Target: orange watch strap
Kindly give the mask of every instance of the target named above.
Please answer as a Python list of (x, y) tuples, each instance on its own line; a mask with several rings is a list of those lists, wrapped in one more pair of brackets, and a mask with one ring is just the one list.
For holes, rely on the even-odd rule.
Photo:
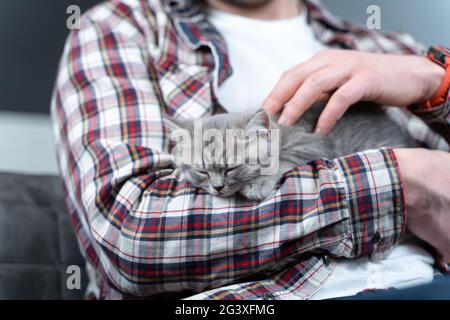
[(450, 89), (450, 50), (446, 48), (434, 46), (430, 48), (427, 55), (430, 60), (438, 64), (443, 67), (446, 71), (442, 82), (435, 95), (430, 99), (424, 103), (426, 108), (431, 108), (442, 104), (446, 102), (448, 98), (448, 94)]
[(434, 96), (425, 103), (425, 104), (427, 108), (431, 108), (442, 104), (446, 102), (448, 98), (447, 96), (449, 92), (450, 88), (450, 68), (447, 68), (445, 73), (444, 78), (438, 90)]

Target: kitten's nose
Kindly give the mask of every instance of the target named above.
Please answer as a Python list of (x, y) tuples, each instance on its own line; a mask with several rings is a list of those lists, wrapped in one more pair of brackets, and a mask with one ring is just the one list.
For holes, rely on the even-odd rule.
[(219, 185), (221, 186), (213, 186), (213, 187), (219, 194), (221, 191), (222, 189), (223, 191), (224, 185)]

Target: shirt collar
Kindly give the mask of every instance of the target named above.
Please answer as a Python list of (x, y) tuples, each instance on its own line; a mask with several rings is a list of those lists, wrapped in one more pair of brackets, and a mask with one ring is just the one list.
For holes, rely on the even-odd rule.
[(184, 17), (186, 18), (197, 15), (200, 10), (202, 5), (200, 0), (161, 0), (166, 11), (171, 17)]
[[(164, 8), (166, 12), (173, 22), (179, 35), (183, 40), (191, 49), (195, 50), (202, 46), (208, 46), (215, 50), (218, 60), (218, 78), (219, 84), (225, 80), (232, 72), (227, 53), (225, 40), (215, 28), (208, 20), (203, 10), (201, 0), (161, 0)], [(338, 43), (342, 47), (352, 48), (351, 38), (348, 35), (349, 27), (347, 23), (333, 15), (322, 5), (321, 0), (303, 0), (307, 11), (308, 23), (310, 23), (318, 39), (322, 42), (331, 45)], [(336, 32), (341, 35), (336, 37)]]
[[(343, 31), (347, 29), (345, 22), (332, 14), (325, 8), (320, 0), (303, 0), (307, 10), (310, 21), (319, 21), (328, 25), (334, 29)], [(202, 8), (201, 0), (162, 0), (167, 13), (172, 17), (191, 18), (196, 18), (200, 14), (202, 14)]]
[(333, 30), (338, 31), (348, 31), (348, 27), (347, 23), (343, 20), (334, 15), (329, 11), (326, 8), (322, 3), (321, 0), (303, 0), (307, 11), (308, 19), (309, 23), (321, 23)]
[(232, 72), (228, 57), (225, 40), (216, 29), (208, 20), (204, 12), (201, 1), (197, 0), (162, 0), (164, 3), (164, 7), (167, 13), (173, 22), (178, 34), (188, 47), (195, 50), (203, 46), (206, 46), (213, 50), (219, 66), (215, 66), (218, 78), (218, 84), (222, 83)]

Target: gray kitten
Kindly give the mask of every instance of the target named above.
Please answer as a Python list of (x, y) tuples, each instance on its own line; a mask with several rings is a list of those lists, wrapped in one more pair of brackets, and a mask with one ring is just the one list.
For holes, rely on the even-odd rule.
[[(298, 166), (320, 158), (333, 159), (360, 151), (385, 147), (414, 147), (418, 144), (392, 120), (388, 116), (384, 108), (377, 105), (366, 103), (359, 103), (348, 110), (328, 135), (324, 136), (313, 133), (314, 127), (325, 104), (315, 104), (294, 126), (281, 126), (276, 123), (277, 117), (272, 117), (262, 110), (254, 114), (229, 113), (216, 115), (195, 120), (177, 120), (166, 117), (164, 122), (171, 132), (181, 128), (187, 131), (193, 139), (191, 144), (180, 142), (176, 143), (173, 153), (175, 166), (183, 173), (185, 177), (193, 186), (203, 189), (214, 196), (228, 197), (238, 193), (251, 200), (262, 200), (272, 195), (277, 189), (277, 185), (284, 173)], [(225, 147), (222, 154), (217, 158), (202, 152), (200, 156), (200, 160), (195, 163), (191, 161), (184, 161), (182, 156), (176, 156), (184, 152), (193, 156), (194, 150), (194, 145), (200, 146), (206, 150), (210, 141), (205, 141), (202, 136), (194, 136), (194, 121), (201, 125), (203, 131), (210, 129), (216, 129), (220, 131), (224, 140), (230, 135), (228, 129), (237, 129), (249, 135), (256, 132), (271, 146), (271, 132), (275, 129), (279, 129), (279, 142), (276, 146), (279, 157), (279, 167), (272, 175), (262, 175), (263, 163), (267, 163), (268, 158), (256, 163), (248, 161), (248, 151), (243, 157), (246, 161), (237, 164), (227, 159), (227, 154), (232, 152)], [(241, 143), (251, 148), (256, 140), (241, 136)], [(224, 147), (227, 142), (223, 141)]]

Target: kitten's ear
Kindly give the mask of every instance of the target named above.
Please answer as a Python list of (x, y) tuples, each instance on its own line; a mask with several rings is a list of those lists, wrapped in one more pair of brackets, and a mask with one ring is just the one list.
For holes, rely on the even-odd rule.
[(259, 110), (261, 111), (256, 112), (251, 118), (245, 128), (246, 131), (254, 131), (265, 130), (269, 130), (271, 122), (269, 114), (264, 110)]
[(166, 115), (163, 115), (162, 120), (163, 120), (163, 124), (167, 129), (168, 127), (169, 132), (173, 132), (179, 129), (182, 129), (182, 127), (178, 121), (171, 117)]
[(163, 121), (163, 125), (168, 129), (169, 133), (170, 141), (175, 144), (177, 144), (186, 139), (189, 139), (188, 134), (188, 132), (184, 127), (181, 122), (167, 115), (163, 115), (162, 119)]

